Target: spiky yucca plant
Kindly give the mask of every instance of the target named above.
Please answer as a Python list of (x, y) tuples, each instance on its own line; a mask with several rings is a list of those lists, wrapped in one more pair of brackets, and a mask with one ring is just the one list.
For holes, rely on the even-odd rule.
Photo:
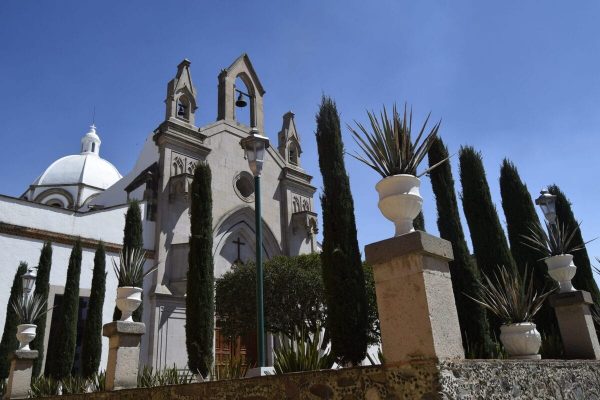
[(56, 380), (51, 377), (46, 377), (42, 375), (42, 376), (32, 379), (30, 390), (30, 397), (33, 398), (41, 397), (54, 396), (59, 394), (60, 382), (59, 380)]
[(523, 240), (522, 244), (530, 248), (538, 251), (543, 255), (542, 259), (558, 255), (569, 254), (581, 250), (589, 241), (579, 245), (573, 244), (574, 238), (580, 227), (581, 223), (573, 227), (567, 225), (562, 223), (556, 219), (556, 227), (545, 221), (546, 230), (536, 223), (529, 227), (529, 234), (522, 236)]
[(320, 330), (310, 336), (303, 333), (297, 334), (293, 339), (281, 334), (279, 336), (279, 342), (281, 346), (274, 351), (274, 367), (276, 374), (281, 374), (293, 372), (312, 371), (332, 368), (335, 357), (325, 350), (321, 350), (322, 338)]
[(12, 304), (12, 306), (21, 324), (35, 324), (39, 317), (45, 314), (48, 310), (45, 308), (47, 303), (43, 296), (39, 295), (33, 296), (18, 296)]
[(133, 249), (126, 248), (120, 253), (119, 264), (116, 263), (114, 259), (112, 260), (114, 272), (118, 279), (118, 287), (133, 286), (137, 286), (147, 276), (157, 270), (157, 267), (153, 267), (144, 273), (145, 252), (144, 250), (135, 248)]
[(555, 289), (539, 294), (535, 291), (534, 284), (529, 268), (525, 266), (523, 275), (521, 276), (516, 269), (510, 269), (504, 266), (500, 266), (497, 273), (494, 273), (492, 278), (484, 273), (482, 274), (484, 282), (480, 283), (480, 294), (478, 298), (467, 296), (494, 314), (505, 324), (531, 322), (533, 317), (540, 309), (544, 301)]
[(212, 380), (220, 380), (237, 379), (245, 377), (247, 373), (250, 366), (246, 364), (244, 359), (239, 356), (231, 356), (224, 364), (220, 365), (214, 365), (211, 377)]
[(408, 114), (406, 104), (402, 118), (394, 104), (391, 119), (389, 117), (385, 106), (378, 119), (374, 112), (367, 112), (370, 123), (370, 129), (355, 120), (358, 130), (348, 127), (364, 156), (357, 154), (351, 155), (377, 172), (384, 178), (398, 174), (409, 174), (419, 177), (445, 162), (448, 158), (443, 159), (417, 176), (417, 168), (427, 154), (434, 140), (437, 136), (441, 122), (438, 122), (423, 138), (430, 115), (428, 115), (415, 140), (412, 140), (412, 108)]
[(160, 386), (186, 384), (194, 382), (194, 376), (189, 372), (180, 372), (174, 364), (172, 367), (166, 367), (160, 370), (154, 370), (152, 367), (144, 366), (138, 374), (138, 388), (146, 388)]

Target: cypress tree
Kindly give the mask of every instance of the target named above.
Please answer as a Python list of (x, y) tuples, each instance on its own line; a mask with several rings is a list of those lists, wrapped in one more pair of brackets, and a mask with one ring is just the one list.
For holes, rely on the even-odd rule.
[(45, 375), (50, 376), (56, 379), (61, 379), (70, 376), (74, 361), (76, 346), (78, 314), (79, 310), (79, 287), (82, 256), (81, 241), (77, 240), (72, 250), (67, 271), (67, 275), (62, 303), (62, 316), (58, 320), (58, 334), (51, 337), (48, 345), (49, 351), (46, 362)]
[[(573, 246), (583, 245), (584, 249), (573, 252), (573, 261), (577, 268), (577, 272), (572, 280), (573, 285), (576, 289), (583, 290), (590, 292), (596, 306), (600, 306), (600, 293), (594, 278), (588, 253), (584, 245), (584, 240), (580, 228), (576, 233), (572, 242)], [(570, 227), (575, 227), (579, 223), (576, 219), (572, 210), (572, 205), (566, 196), (557, 185), (551, 185), (548, 189), (550, 193), (557, 196), (556, 201), (556, 209), (557, 219), (561, 224), (565, 224)]]
[[(49, 290), (49, 284), (52, 260), (52, 247), (51, 242), (47, 241), (43, 246), (41, 252), (37, 269), (37, 276), (35, 284), (34, 296), (38, 295), (48, 302)], [(41, 372), (44, 355), (44, 344), (47, 315), (45, 313), (38, 319), (37, 326), (36, 338), (31, 343), (30, 347), (38, 351), (38, 358), (34, 360), (32, 376), (37, 377)]]
[(139, 249), (143, 248), (143, 233), (141, 211), (138, 200), (132, 200), (129, 204), (125, 218), (125, 222), (123, 244), (123, 248), (135, 249)]
[(212, 208), (211, 171), (209, 165), (205, 163), (199, 163), (195, 170), (191, 189), (190, 224), (191, 222), (189, 245), (189, 266), (187, 275), (186, 318), (186, 342), (188, 357), (188, 366), (191, 371), (206, 377), (211, 370), (213, 362), (214, 310), (214, 270), (212, 252)]
[[(502, 200), (502, 205), (506, 219), (508, 237), (513, 258), (521, 274), (522, 274), (526, 265), (532, 271), (538, 293), (542, 293), (544, 287), (549, 288), (556, 285), (548, 275), (545, 263), (541, 259), (540, 253), (523, 244), (523, 235), (529, 235), (531, 226), (540, 222), (535, 210), (534, 203), (526, 185), (522, 181), (515, 165), (507, 159), (504, 159), (501, 167), (500, 178), (500, 188)], [(552, 335), (559, 336), (555, 314), (549, 303), (545, 302), (541, 310), (535, 316), (534, 320), (539, 330), (547, 336)]]
[(350, 190), (350, 185), (343, 158), (344, 151), (341, 133), (339, 115), (335, 103), (331, 98), (323, 96), (319, 111), (316, 116), (317, 129), (316, 134), (319, 157), (319, 164), (323, 180), (323, 192), (321, 199), (323, 214), (323, 222), (322, 269), (328, 313), (327, 327), (332, 343), (332, 353), (345, 363), (358, 364), (366, 355), (368, 336), (367, 302), (364, 276), (358, 244), (354, 212), (353, 200)]
[(481, 154), (468, 145), (459, 151), (460, 171), (460, 177), (462, 188), (462, 196), (463, 210), (469, 227), (474, 253), (479, 270), (491, 277), (496, 270), (498, 266), (504, 265), (508, 268), (514, 268), (515, 264), (509, 249), (506, 237), (500, 223), (496, 208), (493, 203), (482, 160)]
[(16, 339), (17, 327), (19, 320), (11, 304), (19, 297), (22, 296), (22, 277), (27, 271), (27, 263), (21, 262), (18, 267), (14, 277), (6, 310), (6, 317), (3, 334), (0, 343), (0, 379), (8, 379), (10, 368), (9, 354), (18, 348), (18, 340)]
[[(130, 251), (143, 248), (143, 232), (141, 210), (138, 201), (134, 199), (129, 204), (125, 219), (123, 243), (123, 252), (127, 249)], [(143, 311), (143, 302), (137, 310), (133, 312), (133, 320), (137, 322), (142, 321)], [(113, 320), (118, 320), (121, 316), (121, 312), (115, 307), (113, 316)], [(137, 284), (138, 287), (143, 288), (143, 280)], [(142, 301), (143, 299), (143, 293), (142, 295)]]
[(102, 349), (102, 323), (103, 309), (106, 286), (106, 259), (104, 245), (99, 243), (95, 255), (90, 297), (88, 307), (87, 316), (84, 327), (81, 361), (82, 369), (82, 376), (88, 378), (98, 371)]
[(423, 212), (420, 212), (413, 222), (414, 229), (416, 230), (425, 231), (425, 223), (424, 216)]
[[(489, 277), (493, 277), (498, 267), (503, 265), (510, 269), (515, 270), (515, 265), (495, 207), (493, 203), (482, 160), (481, 154), (468, 146), (461, 148), (459, 153), (460, 177), (462, 188), (462, 197), (463, 209), (469, 229), (475, 257), (478, 269)], [(487, 314), (493, 330), (497, 333), (501, 324), (500, 320), (495, 316)]]
[[(493, 356), (494, 344), (491, 338), (489, 326), (485, 309), (465, 296), (479, 297), (480, 288), (478, 284), (480, 277), (474, 262), (469, 252), (460, 219), (450, 162), (447, 162), (430, 171), (430, 178), (433, 191), (435, 195), (438, 216), (437, 225), (441, 237), (449, 241), (453, 248), (454, 260), (449, 263), (454, 294), (462, 335), (463, 345), (468, 351), (468, 355), (478, 358), (488, 358)], [(428, 153), (429, 167), (448, 157), (448, 151), (441, 138), (437, 137), (434, 141)]]

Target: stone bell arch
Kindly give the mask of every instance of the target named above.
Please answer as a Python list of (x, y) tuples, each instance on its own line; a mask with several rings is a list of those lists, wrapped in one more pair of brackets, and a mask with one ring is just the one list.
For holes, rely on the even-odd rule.
[(250, 125), (258, 128), (259, 132), (264, 132), (263, 98), (265, 91), (253, 67), (247, 54), (244, 53), (239, 57), (227, 68), (222, 70), (218, 77), (218, 113), (217, 120), (236, 121), (235, 111), (236, 91), (235, 82), (237, 78), (240, 78), (246, 86), (248, 91), (250, 111)]

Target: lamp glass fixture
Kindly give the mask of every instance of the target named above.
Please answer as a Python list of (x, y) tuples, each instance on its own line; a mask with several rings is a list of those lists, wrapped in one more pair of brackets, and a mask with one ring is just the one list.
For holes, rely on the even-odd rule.
[(539, 205), (547, 221), (551, 224), (556, 224), (556, 196), (549, 193), (547, 189), (540, 190), (540, 196), (536, 199), (535, 204)]
[(240, 143), (245, 152), (245, 156), (248, 161), (250, 169), (255, 177), (261, 176), (266, 150), (269, 146), (269, 139), (266, 137), (259, 134), (257, 128), (252, 128), (249, 136), (243, 139)]
[(28, 269), (26, 273), (21, 276), (22, 280), (23, 293), (27, 295), (31, 292), (35, 284), (35, 283), (37, 276), (34, 270), (32, 269)]

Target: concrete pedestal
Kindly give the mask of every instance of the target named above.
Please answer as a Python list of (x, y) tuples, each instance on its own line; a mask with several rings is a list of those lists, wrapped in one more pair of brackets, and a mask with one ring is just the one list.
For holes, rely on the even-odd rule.
[(38, 350), (15, 350), (11, 356), (11, 366), (5, 394), (3, 399), (20, 399), (29, 397), (29, 393), (32, 375), (32, 369), (34, 360), (38, 358)]
[(117, 390), (137, 387), (137, 380), (139, 365), (139, 361), (140, 345), (142, 336), (145, 332), (145, 324), (138, 322), (114, 321), (103, 326), (103, 336), (109, 337), (109, 352), (106, 371), (106, 390)]
[(566, 357), (573, 359), (600, 359), (600, 346), (591, 314), (590, 307), (593, 303), (591, 295), (588, 291), (577, 290), (571, 292), (561, 293), (550, 296), (549, 300), (552, 307), (554, 307), (559, 326)]
[(448, 263), (453, 257), (451, 244), (447, 241), (420, 231), (410, 233), (365, 246), (366, 261), (373, 267), (381, 331), (383, 353), (386, 364), (402, 363), (414, 360), (447, 360), (464, 358), (464, 353)]

